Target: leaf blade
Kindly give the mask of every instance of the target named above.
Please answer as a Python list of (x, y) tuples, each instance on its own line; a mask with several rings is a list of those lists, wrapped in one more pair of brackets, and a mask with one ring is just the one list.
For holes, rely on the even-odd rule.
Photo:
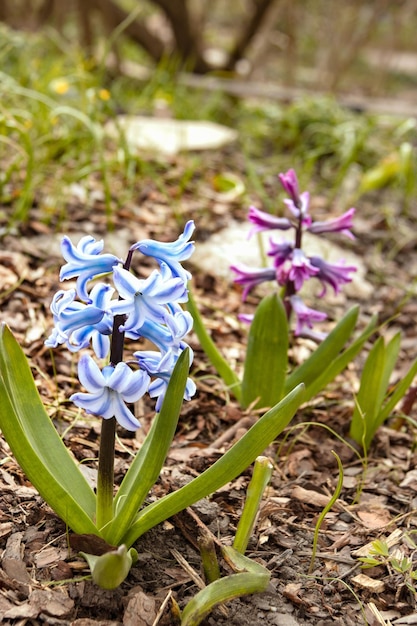
[(282, 300), (275, 294), (271, 294), (263, 299), (258, 306), (250, 328), (248, 340), (242, 385), (242, 395), (241, 404), (245, 409), (256, 400), (255, 408), (268, 408), (273, 406), (282, 398), (287, 371), (289, 339), (287, 316)]
[[(71, 456), (53, 425), (39, 397), (26, 357), (7, 326), (2, 324), (0, 335), (0, 426), (16, 459), (28, 478), (43, 498), (74, 531), (81, 533), (98, 533), (92, 520), (95, 512), (95, 495)], [(71, 494), (77, 493), (77, 502)]]
[(227, 452), (202, 474), (178, 490), (169, 494), (142, 510), (129, 530), (123, 538), (123, 543), (129, 546), (140, 536), (145, 532), (162, 521), (182, 510), (196, 501), (212, 493), (222, 486), (234, 479), (252, 463), (288, 424), (304, 398), (304, 385), (299, 385), (257, 421), (245, 435)]

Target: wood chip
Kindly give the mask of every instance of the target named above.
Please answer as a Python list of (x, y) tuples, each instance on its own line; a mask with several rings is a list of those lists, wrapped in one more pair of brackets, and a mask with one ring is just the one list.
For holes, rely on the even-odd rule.
[[(385, 541), (390, 549), (399, 542), (403, 534), (403, 531), (397, 527), (385, 540)], [(373, 547), (373, 542), (372, 541), (358, 549), (351, 552), (352, 556), (357, 557), (364, 557), (368, 556), (370, 551)]]
[(362, 573), (352, 577), (351, 582), (360, 587), (369, 591), (373, 593), (382, 593), (385, 588), (384, 582), (379, 580), (373, 579)]
[(33, 606), (28, 602), (23, 603), (25, 604), (18, 605), (13, 607), (5, 612), (3, 616), (6, 619), (36, 619), (39, 614), (39, 609)]
[(74, 600), (68, 596), (66, 589), (62, 588), (58, 588), (56, 589), (34, 589), (31, 593), (29, 599), (30, 604), (37, 609), (38, 613), (45, 613), (51, 616), (64, 618), (69, 616), (74, 606)]
[(65, 559), (68, 554), (68, 550), (64, 550), (53, 546), (49, 546), (39, 551), (35, 556), (35, 563), (38, 568), (43, 568), (51, 565)]
[(387, 526), (391, 520), (391, 516), (389, 512), (385, 509), (381, 507), (374, 507), (369, 510), (360, 510), (356, 511), (356, 514), (366, 528), (371, 529), (378, 529)]
[(138, 591), (133, 594), (128, 603), (123, 618), (123, 626), (152, 626), (155, 620), (157, 612), (155, 599), (141, 591)]
[(26, 566), (22, 559), (23, 553), (23, 547), (22, 543), (23, 533), (19, 532), (14, 533), (8, 538), (2, 561), (2, 566), (8, 577), (22, 583), (30, 583), (31, 579), (27, 571)]
[(328, 505), (330, 498), (331, 497), (317, 492), (313, 490), (308, 490), (298, 485), (293, 488), (291, 493), (292, 497), (297, 499), (304, 503), (321, 508), (323, 508)]

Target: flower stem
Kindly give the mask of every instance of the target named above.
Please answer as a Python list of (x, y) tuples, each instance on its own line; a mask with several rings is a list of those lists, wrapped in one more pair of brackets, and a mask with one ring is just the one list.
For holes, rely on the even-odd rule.
[(97, 486), (96, 521), (97, 526), (100, 530), (113, 519), (113, 501), (114, 479), (114, 454), (116, 426), (116, 420), (113, 416), (112, 418), (102, 420), (99, 454), (99, 460)]
[[(116, 420), (113, 416), (111, 419), (102, 419), (99, 453), (97, 488), (96, 513), (96, 524), (99, 530), (103, 529), (113, 518), (114, 469)], [(125, 315), (119, 315), (114, 318), (111, 342), (110, 361), (113, 366), (123, 360), (123, 355), (124, 333), (119, 331), (119, 327), (125, 320)]]

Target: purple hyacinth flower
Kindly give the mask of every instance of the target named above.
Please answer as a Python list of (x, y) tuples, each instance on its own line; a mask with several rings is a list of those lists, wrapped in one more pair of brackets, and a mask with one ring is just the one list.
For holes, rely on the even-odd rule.
[(129, 331), (138, 332), (146, 319), (159, 323), (165, 323), (166, 313), (166, 304), (170, 302), (185, 302), (189, 297), (184, 282), (180, 277), (174, 278), (165, 278), (167, 274), (171, 275), (170, 270), (166, 270), (164, 262), (161, 266), (161, 272), (154, 270), (147, 279), (139, 279), (125, 269), (116, 267), (113, 273), (114, 283), (120, 295), (123, 299), (113, 303), (112, 308), (114, 314), (128, 315), (126, 323), (120, 327), (120, 331)]
[(252, 323), (254, 318), (254, 314), (238, 314), (238, 319), (242, 322), (247, 324), (251, 324)]
[(103, 249), (104, 241), (96, 241), (92, 236), (84, 236), (79, 242), (77, 246), (74, 246), (68, 237), (64, 236), (61, 245), (62, 254), (67, 263), (62, 266), (60, 273), (60, 280), (67, 280), (77, 277), (77, 282), (76, 286), (79, 297), (86, 302), (92, 302), (86, 291), (88, 281), (97, 276), (111, 272), (116, 265), (123, 261), (112, 254), (101, 254)]
[(296, 295), (290, 297), (290, 303), (296, 317), (296, 326), (295, 335), (298, 336), (302, 335), (305, 327), (313, 328), (313, 323), (316, 322), (322, 321), (327, 318), (327, 315), (323, 312), (315, 310), (306, 306), (300, 296)]
[(299, 190), (299, 186), (297, 177), (296, 173), (293, 168), (284, 173), (280, 173), (278, 176), (279, 179), (283, 188), (293, 201), (295, 205), (298, 205), (300, 196)]
[(260, 210), (253, 206), (249, 207), (248, 217), (249, 221), (254, 225), (248, 236), (249, 239), (254, 233), (272, 229), (287, 230), (294, 227), (290, 220), (288, 218), (278, 217), (266, 212)]
[(319, 273), (319, 269), (313, 265), (308, 257), (307, 258), (301, 249), (294, 248), (291, 263), (288, 273), (288, 279), (294, 283), (295, 290), (298, 291), (302, 288), (304, 281)]
[(284, 240), (279, 242), (274, 241), (271, 237), (270, 242), (270, 247), (267, 255), (273, 257), (274, 265), (276, 268), (283, 264), (292, 257), (294, 246), (290, 243)]
[(142, 254), (153, 257), (161, 264), (161, 262), (165, 263), (171, 270), (173, 277), (180, 277), (185, 284), (191, 278), (191, 274), (183, 268), (180, 262), (189, 259), (194, 250), (194, 242), (189, 241), (195, 228), (194, 222), (190, 219), (186, 224), (183, 232), (176, 241), (167, 243), (155, 241), (150, 239), (141, 240), (132, 246), (130, 250), (139, 250)]
[(233, 281), (236, 283), (244, 286), (242, 297), (243, 302), (245, 300), (248, 294), (256, 285), (266, 281), (271, 281), (276, 280), (276, 270), (273, 268), (265, 268), (253, 269), (242, 264), (231, 265), (230, 268), (237, 276)]
[(310, 194), (306, 191), (301, 194), (299, 199), (299, 203), (296, 205), (292, 199), (284, 199), (284, 203), (292, 214), (299, 220), (301, 217), (301, 222), (304, 227), (309, 227), (312, 222), (312, 219), (309, 213)]
[(140, 423), (126, 405), (126, 403), (133, 403), (140, 399), (148, 389), (150, 378), (146, 371), (142, 370), (133, 371), (126, 363), (120, 362), (115, 366), (109, 365), (104, 367), (102, 371), (89, 355), (83, 355), (80, 359), (78, 368), (79, 380), (89, 393), (82, 392), (73, 394), (70, 398), (77, 406), (83, 409), (88, 413), (100, 416), (106, 419), (114, 417), (123, 428), (133, 431), (140, 427)]
[(356, 266), (347, 266), (342, 263), (335, 264), (331, 264), (325, 261), (320, 257), (315, 256), (310, 258), (311, 264), (319, 270), (315, 277), (321, 281), (323, 285), (323, 289), (319, 296), (322, 297), (326, 292), (326, 284), (329, 284), (333, 288), (335, 293), (338, 294), (341, 289), (341, 285), (351, 282), (352, 280), (350, 273), (357, 271)]
[(314, 221), (308, 226), (307, 230), (315, 234), (319, 234), (327, 232), (340, 232), (354, 241), (355, 237), (351, 231), (353, 224), (353, 217), (355, 213), (355, 208), (350, 208), (350, 209), (337, 218), (323, 221)]

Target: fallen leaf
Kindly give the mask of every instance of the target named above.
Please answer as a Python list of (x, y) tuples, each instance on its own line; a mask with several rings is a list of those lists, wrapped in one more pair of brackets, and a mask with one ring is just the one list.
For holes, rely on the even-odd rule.
[(364, 510), (358, 510), (356, 513), (362, 522), (365, 527), (371, 529), (377, 529), (386, 526), (391, 521), (391, 517), (388, 511), (381, 508), (374, 508), (376, 509)]

